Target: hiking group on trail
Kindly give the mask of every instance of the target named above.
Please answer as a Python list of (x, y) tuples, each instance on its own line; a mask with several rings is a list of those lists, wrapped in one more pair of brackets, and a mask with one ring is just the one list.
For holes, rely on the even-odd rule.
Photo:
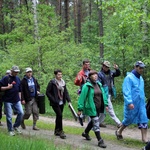
[[(104, 123), (107, 112), (116, 124), (118, 129), (115, 131), (115, 135), (118, 140), (122, 140), (123, 138), (122, 131), (128, 126), (133, 123), (138, 125), (138, 127), (141, 131), (142, 143), (143, 141), (146, 145), (142, 150), (150, 150), (150, 144), (147, 138), (148, 120), (146, 112), (145, 101), (144, 85), (144, 81), (141, 75), (142, 75), (145, 65), (141, 60), (136, 62), (132, 71), (128, 73), (124, 80), (122, 90), (123, 90), (124, 104), (124, 118), (122, 123), (116, 115), (112, 103), (112, 97), (116, 98), (116, 90), (114, 82), (114, 78), (120, 76), (121, 72), (117, 64), (114, 64), (114, 70), (110, 70), (111, 66), (110, 61), (104, 61), (102, 64), (102, 69), (98, 72), (90, 68), (90, 60), (84, 60), (82, 68), (77, 75), (74, 82), (79, 88), (78, 92), (79, 96), (78, 101), (78, 110), (77, 115), (79, 116), (84, 115), (84, 117), (88, 117), (88, 123), (82, 135), (86, 140), (91, 140), (89, 134), (90, 130), (93, 130), (98, 142), (98, 146), (102, 148), (106, 148), (107, 146), (100, 134), (100, 127), (107, 127)], [(0, 80), (0, 125), (2, 126), (1, 120), (2, 116), (2, 107), (4, 102), (4, 112), (6, 115), (7, 128), (10, 136), (14, 136), (16, 132), (17, 133), (21, 134), (19, 127), (21, 124), (22, 129), (26, 129), (25, 120), (29, 118), (32, 113), (33, 116), (33, 130), (39, 131), (39, 129), (36, 125), (37, 121), (39, 118), (39, 111), (37, 101), (38, 96), (40, 93), (40, 86), (38, 83), (37, 79), (34, 78), (32, 74), (32, 68), (28, 67), (25, 70), (25, 74), (22, 80), (17, 76), (20, 71), (19, 66), (13, 66), (9, 73)], [(62, 78), (62, 70), (56, 69), (54, 72), (54, 79), (51, 79), (48, 84), (46, 90), (46, 94), (48, 98), (50, 105), (55, 113), (56, 115), (54, 134), (56, 136), (58, 136), (63, 139), (66, 139), (66, 135), (63, 129), (63, 113), (64, 107), (66, 103), (71, 104), (71, 99), (65, 82)], [(16, 119), (14, 125), (12, 122), (12, 116), (14, 112), (16, 115)], [(25, 108), (23, 110), (22, 104)]]

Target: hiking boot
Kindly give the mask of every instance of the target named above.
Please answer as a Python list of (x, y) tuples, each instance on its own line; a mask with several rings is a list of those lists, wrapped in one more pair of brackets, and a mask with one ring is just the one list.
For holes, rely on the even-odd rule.
[(104, 139), (100, 139), (98, 143), (98, 146), (102, 148), (106, 148), (107, 147), (103, 140)]
[(91, 140), (91, 139), (88, 133), (83, 132), (82, 135), (82, 136), (86, 138), (86, 140)]
[(15, 135), (14, 131), (9, 131), (9, 135), (11, 136), (15, 136)]
[(65, 139), (66, 138), (66, 134), (65, 136), (64, 131), (61, 131), (60, 134), (60, 138)]
[(21, 125), (22, 129), (26, 129), (26, 127), (24, 123), (24, 119), (21, 123)]
[(59, 130), (55, 130), (54, 135), (56, 136), (60, 136), (60, 131)]
[(34, 125), (33, 130), (38, 130), (36, 131), (41, 130), (35, 126)]
[(22, 133), (20, 129), (18, 127), (14, 127), (14, 129), (16, 133), (21, 134)]
[(106, 128), (108, 126), (104, 125), (106, 124), (100, 123), (99, 127)]
[(3, 125), (0, 120), (0, 126), (4, 126)]

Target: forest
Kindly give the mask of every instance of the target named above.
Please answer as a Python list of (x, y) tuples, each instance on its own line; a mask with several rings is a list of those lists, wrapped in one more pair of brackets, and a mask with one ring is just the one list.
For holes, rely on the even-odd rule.
[(38, 80), (41, 86), (41, 92), (44, 93), (49, 80), (53, 78), (54, 69), (62, 69), (63, 73), (63, 77), (67, 84), (72, 99), (77, 99), (77, 89), (79, 88), (74, 85), (74, 80), (77, 73), (81, 68), (83, 59), (88, 58), (91, 63), (91, 68), (97, 71), (101, 70), (101, 63), (105, 60), (111, 61), (112, 67), (114, 63), (118, 64), (122, 73), (120, 78), (119, 76), (115, 82), (118, 93), (118, 99), (122, 99), (122, 83), (126, 73), (131, 71), (136, 61), (141, 60), (147, 65), (143, 75), (145, 82), (145, 87), (146, 97), (150, 98), (149, 88), (150, 76), (149, 67), (150, 61), (149, 57), (150, 49), (150, 0), (71, 0), (0, 0), (0, 57), (1, 61), (0, 66), (0, 72), (1, 78), (9, 68), (10, 70), (13, 65), (18, 65), (21, 71), (18, 77), (23, 78), (25, 67), (32, 67), (34, 75)]

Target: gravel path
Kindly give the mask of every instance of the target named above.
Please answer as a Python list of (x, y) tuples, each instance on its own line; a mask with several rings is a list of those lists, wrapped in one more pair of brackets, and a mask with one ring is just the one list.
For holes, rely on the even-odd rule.
[[(72, 146), (72, 150), (77, 150), (75, 149), (82, 150), (97, 150), (102, 149), (97, 146), (97, 141), (95, 137), (93, 137), (91, 141), (87, 141), (81, 136), (69, 134), (67, 134), (67, 138), (65, 140), (61, 139), (58, 137), (54, 136), (54, 131), (48, 130), (44, 130), (40, 129), (39, 131), (33, 131), (31, 126), (27, 126), (27, 128), (26, 130), (22, 130), (23, 134), (33, 136), (37, 136), (43, 138), (52, 139), (56, 145), (65, 144), (63, 145), (68, 144)], [(126, 145), (124, 146), (111, 141), (108, 141), (104, 139), (107, 146), (106, 150), (138, 150), (138, 149), (126, 147)], [(138, 128), (131, 129), (127, 128), (123, 133), (124, 138), (130, 137), (131, 138), (140, 140), (141, 138), (140, 130), (136, 129)], [(86, 124), (85, 122), (83, 127), (77, 122), (76, 121), (64, 120), (63, 122), (64, 126), (69, 126), (83, 128), (83, 132), (87, 122)], [(115, 133), (116, 127), (108, 125), (107, 124), (107, 128), (101, 128), (101, 133), (105, 133), (110, 135), (114, 135), (115, 137)], [(55, 119), (53, 118), (46, 117), (40, 116), (39, 120), (45, 122), (55, 123)], [(3, 128), (7, 128), (5, 122)], [(150, 135), (148, 138), (150, 139)], [(30, 119), (32, 119), (31, 117)]]

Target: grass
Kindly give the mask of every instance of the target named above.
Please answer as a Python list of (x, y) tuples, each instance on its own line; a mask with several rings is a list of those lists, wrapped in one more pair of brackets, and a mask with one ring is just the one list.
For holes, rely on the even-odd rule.
[[(13, 145), (14, 149), (10, 148), (13, 150), (22, 149), (22, 150), (27, 149), (33, 149), (31, 150), (38, 149), (39, 149), (40, 145), (42, 148), (41, 150), (49, 150), (49, 147), (51, 147), (50, 150), (57, 149), (59, 150), (59, 147), (56, 148), (53, 141), (48, 141), (44, 139), (39, 138), (41, 139), (30, 137), (22, 137), (18, 139), (17, 138), (19, 137), (11, 138), (13, 137), (9, 137), (9, 139), (13, 139), (8, 141), (8, 137), (6, 133), (4, 132), (2, 132), (2, 134), (0, 136), (1, 139), (5, 139), (3, 142), (2, 146), (9, 146)], [(118, 141), (114, 135), (110, 135), (102, 133), (101, 133), (103, 138), (113, 143), (114, 144), (118, 144), (122, 145), (126, 147), (131, 147), (140, 149), (140, 148), (144, 146), (142, 142), (141, 141), (129, 138), (126, 138), (126, 139), (122, 141)], [(123, 119), (123, 102), (113, 101), (113, 104), (115, 112), (118, 118), (121, 120)], [(82, 131), (83, 133), (84, 128), (80, 128), (67, 126), (64, 126), (64, 129), (67, 134), (81, 135)], [(54, 130), (54, 124), (49, 122), (43, 122), (39, 120), (38, 123), (38, 127), (42, 129), (49, 130)], [(46, 114), (42, 115), (43, 116), (55, 116), (55, 114), (52, 109), (49, 105), (48, 100), (46, 102)], [(64, 119), (74, 120), (72, 119), (74, 119), (69, 109), (66, 104), (66, 106), (64, 109)], [(108, 114), (105, 120), (105, 122), (106, 124), (115, 125), (115, 124)], [(32, 120), (29, 120), (25, 121), (26, 125), (31, 126), (32, 126)], [(70, 150), (70, 145), (67, 145), (67, 147), (62, 146), (60, 149)], [(77, 108), (77, 101), (72, 101), (74, 108)], [(90, 136), (94, 137), (95, 139), (95, 136), (93, 132), (90, 132)], [(131, 128), (135, 127), (137, 125), (130, 125), (132, 126), (128, 126)], [(2, 121), (5, 121), (5, 115), (2, 119)], [(24, 144), (24, 146), (20, 148), (19, 148), (21, 145)], [(28, 143), (23, 144), (22, 140), (23, 141)], [(18, 140), (20, 140), (20, 142), (15, 142)], [(36, 145), (39, 145), (37, 149)], [(27, 148), (25, 145), (28, 145)], [(22, 143), (22, 144), (20, 144), (18, 143)], [(16, 148), (15, 146), (16, 144)]]

